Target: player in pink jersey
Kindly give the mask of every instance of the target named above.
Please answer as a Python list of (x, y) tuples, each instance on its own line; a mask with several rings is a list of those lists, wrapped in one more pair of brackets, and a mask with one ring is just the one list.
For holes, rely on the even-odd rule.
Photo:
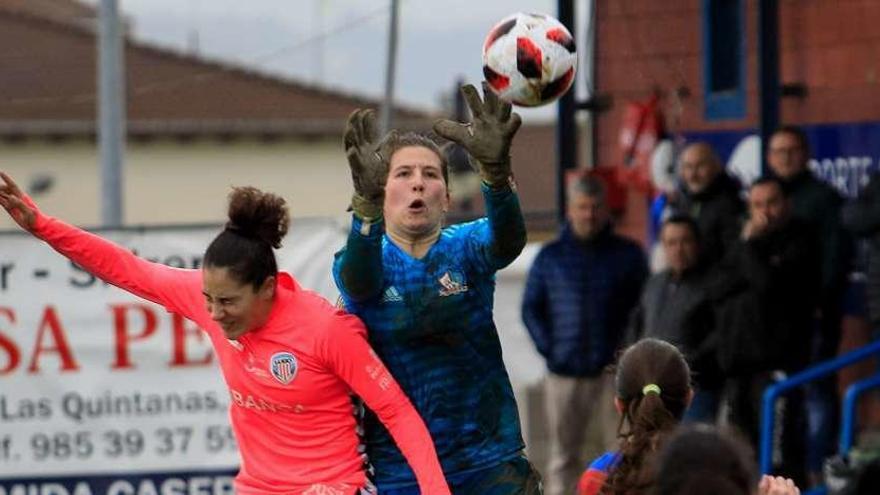
[(239, 445), (241, 465), (236, 481), (237, 494), (349, 495), (366, 492), (367, 481), (360, 455), (350, 393), (355, 392), (384, 422), (415, 472), (422, 494), (450, 494), (431, 439), (422, 419), (367, 342), (365, 328), (359, 319), (336, 309), (316, 293), (302, 289), (290, 275), (278, 271), (273, 251), (287, 232), (290, 217), (283, 199), (253, 188), (235, 188), (230, 197), (228, 224), (206, 249), (202, 270), (185, 270), (148, 262), (132, 254), (129, 250), (41, 213), (9, 176), (1, 172), (0, 203), (21, 227), (48, 243), (54, 249), (107, 282), (182, 315), (199, 325), (210, 337), (231, 395), (230, 418)]

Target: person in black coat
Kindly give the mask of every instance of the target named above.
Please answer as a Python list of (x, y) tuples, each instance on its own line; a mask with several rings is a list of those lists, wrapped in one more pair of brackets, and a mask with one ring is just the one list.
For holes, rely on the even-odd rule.
[[(822, 272), (820, 299), (821, 303), (816, 314), (819, 323), (812, 339), (812, 362), (826, 361), (837, 355), (841, 334), (843, 311), (843, 300), (852, 253), (852, 242), (843, 228), (840, 216), (843, 199), (836, 189), (815, 175), (808, 167), (810, 148), (805, 132), (796, 126), (783, 126), (776, 130), (769, 139), (766, 159), (769, 172), (780, 181), (791, 201), (793, 217), (809, 225), (814, 230), (813, 242), (820, 246), (820, 264)], [(839, 409), (835, 376), (807, 384), (807, 400), (810, 411), (810, 440), (808, 445), (810, 470), (814, 478), (819, 478), (824, 458), (834, 453)]]
[(741, 191), (740, 183), (725, 172), (719, 158), (711, 146), (704, 142), (697, 142), (687, 146), (680, 155), (678, 172), (681, 182), (681, 191), (671, 206), (674, 213), (688, 215), (695, 219), (702, 239), (701, 256), (706, 265), (712, 265), (723, 258), (728, 248), (733, 245), (739, 236), (741, 223), (745, 210), (744, 203), (740, 195)]
[(869, 322), (876, 337), (880, 328), (880, 175), (875, 174), (870, 177), (868, 184), (860, 192), (858, 198), (843, 207), (842, 214), (842, 220), (845, 227), (852, 233), (867, 240), (866, 290)]
[[(792, 216), (791, 205), (780, 182), (773, 178), (762, 178), (750, 187), (748, 200), (749, 218), (743, 227), (740, 240), (723, 263), (724, 276), (718, 290), (724, 296), (718, 312), (718, 323), (720, 331), (719, 360), (722, 369), (730, 378), (728, 386), (731, 423), (739, 427), (757, 446), (761, 398), (764, 390), (780, 373), (789, 374), (802, 370), (810, 361), (812, 337), (821, 284), (820, 256), (811, 228)], [(806, 482), (805, 447), (805, 422), (802, 397), (797, 392), (787, 395), (782, 431), (782, 464), (776, 466), (780, 471), (802, 484)]]

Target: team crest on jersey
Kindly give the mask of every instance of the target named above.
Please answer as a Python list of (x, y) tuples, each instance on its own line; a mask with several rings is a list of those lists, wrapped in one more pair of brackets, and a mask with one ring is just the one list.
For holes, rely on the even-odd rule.
[(297, 361), (293, 354), (289, 352), (280, 352), (273, 355), (270, 360), (270, 370), (272, 375), (276, 380), (285, 385), (290, 383), (295, 377), (297, 370)]
[(438, 281), (442, 287), (439, 292), (440, 297), (446, 297), (466, 292), (468, 288), (463, 275), (460, 273), (452, 271), (445, 273)]

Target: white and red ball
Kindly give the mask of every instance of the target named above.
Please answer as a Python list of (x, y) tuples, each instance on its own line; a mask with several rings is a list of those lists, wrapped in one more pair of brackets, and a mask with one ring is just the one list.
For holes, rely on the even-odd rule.
[(483, 47), (483, 71), (490, 88), (503, 99), (519, 106), (539, 106), (552, 102), (564, 94), (571, 86), (575, 77), (577, 57), (575, 45), (572, 36), (565, 26), (552, 16), (538, 13), (516, 13), (504, 19), (494, 26), (486, 37)]

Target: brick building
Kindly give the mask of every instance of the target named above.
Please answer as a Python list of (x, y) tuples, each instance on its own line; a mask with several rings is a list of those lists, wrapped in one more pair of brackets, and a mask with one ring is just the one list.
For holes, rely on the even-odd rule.
[[(758, 0), (596, 0), (595, 5), (595, 81), (597, 93), (612, 96), (615, 107), (597, 116), (596, 160), (599, 166), (620, 166), (622, 153), (618, 144), (626, 102), (646, 102), (653, 93), (658, 95), (668, 131), (683, 141), (699, 139), (711, 142), (725, 161), (748, 136), (756, 134), (760, 117)], [(873, 0), (778, 0), (778, 25), (780, 98), (779, 122), (804, 127), (812, 147), (811, 168), (845, 195), (853, 198), (880, 161), (880, 33), (873, 27), (880, 24), (880, 2)], [(628, 234), (644, 239), (647, 233), (647, 195), (629, 190), (626, 214), (621, 226)], [(866, 343), (870, 337), (866, 322), (855, 315), (845, 318), (843, 350)], [(841, 372), (842, 384), (875, 371), (870, 363)], [(880, 424), (880, 402), (873, 400), (872, 425)], [(760, 166), (760, 147), (752, 146), (753, 160)]]
[[(596, 5), (595, 83), (598, 93), (612, 96), (615, 107), (597, 117), (597, 161), (600, 166), (616, 165), (622, 161), (618, 143), (625, 102), (644, 101), (657, 91), (668, 128), (674, 135), (710, 140), (726, 159), (740, 139), (756, 131), (759, 121), (758, 0), (671, 0), (658, 3), (646, 0), (597, 0)], [(780, 98), (780, 122), (804, 126), (813, 141), (815, 169), (849, 195), (854, 195), (868, 170), (877, 166), (880, 150), (865, 144), (877, 135), (880, 109), (880, 33), (872, 27), (880, 23), (880, 2), (872, 0), (779, 0), (779, 76), (781, 85), (797, 94)], [(628, 231), (643, 238), (645, 220), (644, 211), (629, 211), (625, 223)], [(644, 210), (644, 195), (630, 195), (630, 210)]]

